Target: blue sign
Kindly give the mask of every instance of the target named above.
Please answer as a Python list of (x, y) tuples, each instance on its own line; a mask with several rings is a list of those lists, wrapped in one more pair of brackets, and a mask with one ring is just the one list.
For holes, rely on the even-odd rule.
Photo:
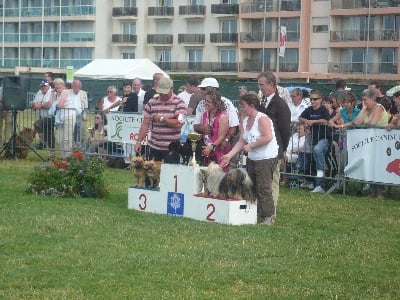
[(168, 215), (179, 216), (183, 216), (184, 212), (184, 194), (180, 193), (170, 192), (168, 192), (167, 209), (167, 213)]

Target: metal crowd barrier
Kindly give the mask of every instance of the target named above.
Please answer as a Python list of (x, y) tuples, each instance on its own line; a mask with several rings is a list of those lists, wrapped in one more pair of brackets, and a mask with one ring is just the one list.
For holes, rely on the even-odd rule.
[[(91, 110), (87, 110), (80, 116), (76, 116), (75, 109), (62, 109), (59, 113), (58, 118), (53, 117), (49, 120), (41, 115), (40, 111), (36, 111), (30, 108), (21, 111), (17, 111), (16, 124), (15, 124), (17, 136), (25, 128), (29, 128), (33, 129), (37, 132), (42, 131), (45, 143), (41, 144), (40, 139), (37, 133), (34, 139), (21, 145), (16, 145), (20, 148), (32, 148), (32, 150), (47, 150), (61, 155), (65, 152), (69, 152), (76, 149), (88, 154), (98, 154), (105, 157), (123, 157), (123, 146), (121, 143), (109, 142), (104, 143), (103, 151), (96, 152), (91, 150), (89, 153), (89, 143), (88, 138), (95, 128), (95, 117), (97, 113), (108, 116), (101, 111)], [(0, 151), (11, 138), (13, 125), (12, 119), (7, 125), (10, 130), (6, 129), (8, 133), (3, 138), (2, 145), (0, 145)], [(7, 111), (6, 114), (12, 115), (12, 111)]]
[[(290, 151), (290, 149), (299, 149), (300, 144), (294, 145), (297, 141), (291, 139), (286, 153), (285, 170), (281, 170), (281, 174), (287, 176), (287, 183), (290, 188), (298, 188), (302, 185), (310, 184), (317, 178), (315, 166), (314, 155), (312, 149), (312, 138), (313, 134), (312, 129), (305, 129), (304, 144), (300, 151)], [(327, 183), (325, 187), (327, 195), (340, 187), (345, 187), (344, 168), (346, 164), (346, 136), (344, 131), (330, 128), (326, 125), (321, 125), (323, 131), (325, 136), (328, 131), (330, 132), (330, 136), (324, 162), (324, 175), (323, 177)], [(292, 136), (297, 133), (300, 126), (304, 128), (306, 127), (299, 123), (291, 123), (292, 132)]]
[[(43, 128), (44, 133), (48, 132), (47, 140), (51, 140), (52, 135), (54, 138), (54, 144), (49, 141), (44, 145), (44, 149), (57, 152), (60, 156), (64, 151), (72, 151), (65, 147), (69, 145), (78, 148), (85, 153), (96, 154), (106, 157), (124, 157), (124, 147), (123, 143), (108, 142), (103, 146), (101, 151), (93, 152), (88, 146), (88, 138), (90, 134), (95, 126), (95, 117), (97, 113), (103, 113), (102, 111), (90, 110), (86, 110), (81, 117), (77, 117), (78, 131), (75, 127), (67, 126), (65, 120), (69, 121), (68, 117), (72, 115), (74, 110), (67, 109), (62, 111), (64, 122), (62, 126), (52, 123), (46, 123), (47, 127)], [(325, 131), (331, 131), (332, 134), (328, 144), (328, 150), (325, 157), (324, 178), (328, 184), (325, 188), (327, 194), (339, 189), (346, 194), (346, 183), (351, 182), (360, 182), (345, 177), (344, 170), (347, 163), (347, 131), (339, 130), (324, 126)], [(310, 145), (306, 146), (303, 150), (292, 153), (287, 152), (287, 160), (285, 169), (280, 172), (288, 177), (288, 185), (292, 188), (299, 188), (301, 184), (308, 180), (312, 182), (316, 178), (316, 173), (313, 155)], [(35, 129), (35, 122), (41, 120), (39, 111), (28, 108), (23, 111), (17, 111), (16, 123), (17, 133), (24, 128), (30, 128)], [(34, 140), (29, 146), (36, 150), (39, 143), (39, 138), (37, 134)], [(300, 124), (292, 123), (292, 134), (296, 132)], [(2, 148), (9, 137), (3, 135), (3, 144)], [(60, 134), (64, 134), (64, 140), (60, 141)], [(296, 145), (292, 143), (289, 148), (294, 149)], [(313, 132), (307, 132), (308, 136), (312, 136)], [(392, 129), (395, 130), (400, 133), (400, 129)]]

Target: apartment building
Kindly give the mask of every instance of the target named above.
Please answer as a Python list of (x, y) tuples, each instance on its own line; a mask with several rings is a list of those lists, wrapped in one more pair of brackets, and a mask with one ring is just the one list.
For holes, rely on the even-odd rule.
[[(1, 27), (0, 72), (36, 72), (41, 72), (45, 69), (63, 70), (68, 66), (78, 69), (95, 58), (149, 58), (170, 74), (183, 74), (198, 73), (231, 76), (241, 78), (254, 78), (260, 71), (271, 70), (279, 72), (282, 78), (322, 79), (341, 78), (399, 80), (399, 58), (400, 0), (375, 1), (367, 0), (172, 0), (0, 0)], [(286, 28), (285, 56), (278, 56), (281, 27)]]

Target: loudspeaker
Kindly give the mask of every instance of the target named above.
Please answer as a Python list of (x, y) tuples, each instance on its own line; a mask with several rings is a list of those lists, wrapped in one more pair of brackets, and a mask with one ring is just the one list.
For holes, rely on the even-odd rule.
[(28, 85), (28, 78), (17, 76), (7, 76), (3, 78), (3, 109), (8, 110), (24, 110), (26, 107), (26, 101)]

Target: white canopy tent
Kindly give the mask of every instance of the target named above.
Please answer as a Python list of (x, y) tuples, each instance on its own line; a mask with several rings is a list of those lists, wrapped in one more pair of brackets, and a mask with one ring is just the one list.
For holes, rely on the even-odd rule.
[(81, 78), (105, 80), (114, 79), (133, 79), (137, 77), (143, 80), (152, 80), (154, 73), (162, 73), (164, 76), (169, 77), (167, 73), (166, 73), (150, 60), (146, 58), (144, 59), (97, 59), (88, 64), (74, 73), (74, 78)]

